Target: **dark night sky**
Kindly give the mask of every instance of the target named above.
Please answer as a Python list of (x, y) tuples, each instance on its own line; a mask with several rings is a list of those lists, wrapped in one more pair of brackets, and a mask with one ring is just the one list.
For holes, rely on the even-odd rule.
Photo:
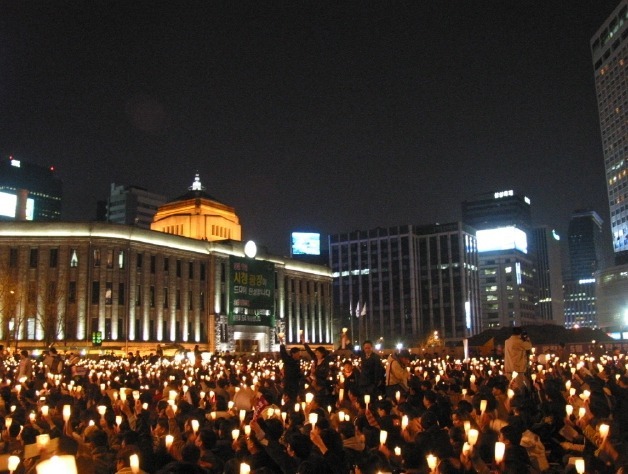
[(246, 239), (254, 238), (274, 252), (287, 254), (290, 231), (313, 230), (330, 233), (408, 223), (423, 224), (460, 220), (460, 202), (480, 192), (516, 188), (532, 199), (534, 221), (565, 231), (573, 209), (592, 208), (609, 221), (589, 40), (620, 0), (527, 2), (421, 0), (402, 2), (256, 2), (26, 1), (0, 0), (0, 154), (56, 167), (64, 183), (64, 219), (93, 220), (97, 199), (106, 199), (111, 182), (138, 185), (173, 198), (184, 193), (198, 170), (208, 193), (237, 209)]

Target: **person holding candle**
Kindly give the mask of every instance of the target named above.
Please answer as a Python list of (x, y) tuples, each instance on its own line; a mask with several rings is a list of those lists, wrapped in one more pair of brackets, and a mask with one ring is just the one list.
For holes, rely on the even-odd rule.
[(527, 335), (521, 327), (513, 327), (512, 334), (505, 342), (504, 353), (504, 372), (508, 378), (512, 378), (513, 371), (523, 375), (527, 370), (528, 362), (527, 351), (531, 350), (532, 344)]
[(136, 455), (140, 455), (137, 451), (132, 448), (123, 448), (117, 453), (116, 458), (116, 474), (147, 474), (146, 472), (138, 467), (137, 470), (134, 471), (131, 465), (131, 456), (135, 454)]
[(360, 392), (363, 395), (367, 394), (375, 398), (380, 394), (384, 383), (385, 372), (383, 368), (381, 359), (378, 354), (373, 351), (373, 346), (372, 341), (366, 340), (362, 345), (362, 352), (360, 358), (361, 363), (359, 383)]
[(289, 352), (286, 349), (283, 337), (280, 341), (280, 357), (283, 363), (283, 371), (282, 384), (285, 398), (287, 398), (286, 403), (292, 405), (296, 402), (299, 391), (303, 381), (303, 376), (300, 365), (301, 353), (300, 349), (297, 347), (292, 347)]
[(407, 369), (410, 363), (410, 354), (408, 350), (404, 349), (397, 354), (393, 353), (388, 357), (388, 362), (385, 375), (386, 378), (385, 387), (386, 398), (396, 403), (396, 393), (400, 391), (400, 396), (404, 397), (409, 390), (408, 382), (410, 374)]
[(507, 425), (500, 429), (499, 440), (505, 444), (505, 448), (503, 460), (504, 468), (507, 472), (511, 472), (515, 473), (522, 472), (529, 472), (532, 465), (526, 449), (521, 446), (522, 432), (520, 428), (515, 425)]
[(33, 376), (33, 364), (29, 352), (25, 349), (20, 350), (20, 361), (17, 368), (16, 375), (16, 380), (20, 380), (25, 377), (27, 381), (32, 380)]
[(308, 343), (305, 342), (303, 334), (301, 334), (301, 340), (307, 353), (309, 354), (313, 362), (311, 370), (311, 381), (313, 386), (318, 394), (326, 397), (331, 394), (331, 384), (329, 379), (330, 375), (330, 363), (332, 360), (326, 348), (322, 346), (317, 347), (315, 350), (312, 350)]

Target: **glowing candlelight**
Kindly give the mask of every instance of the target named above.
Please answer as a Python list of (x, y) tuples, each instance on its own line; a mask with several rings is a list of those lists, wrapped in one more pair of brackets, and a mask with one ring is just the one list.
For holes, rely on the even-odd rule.
[(603, 440), (607, 438), (610, 428), (608, 424), (601, 424), (599, 427), (599, 433)]
[(140, 396), (140, 391), (138, 390), (134, 390), (132, 393), (133, 397), (135, 400), (139, 400)]
[(438, 463), (438, 458), (432, 454), (428, 454), (426, 457), (429, 469), (432, 470), (436, 469), (436, 467)]
[(405, 430), (407, 428), (409, 421), (408, 417), (407, 415), (403, 415), (401, 422), (401, 426), (402, 430)]
[(515, 393), (513, 389), (508, 389), (507, 391), (507, 395), (508, 399), (512, 399), (514, 397)]
[(140, 471), (139, 461), (139, 457), (137, 454), (133, 454), (129, 456), (129, 461), (131, 469), (134, 474), (138, 474)]
[(102, 417), (104, 417), (105, 413), (106, 413), (107, 407), (103, 405), (99, 405), (97, 408), (97, 410), (99, 414)]
[(395, 396), (395, 398), (398, 404), (400, 402), (401, 394), (401, 392), (400, 391), (396, 391)]
[(384, 430), (381, 430), (380, 433), (380, 445), (384, 445), (386, 442), (388, 433)]
[(120, 427), (120, 426), (122, 422), (122, 416), (120, 415), (116, 415), (115, 420), (118, 427)]
[(250, 435), (251, 431), (251, 426), (249, 425), (245, 425), (244, 428), (244, 432), (247, 437)]
[(398, 446), (397, 446), (394, 448), (394, 452), (395, 456), (401, 456), (401, 448)]
[(347, 332), (348, 328), (344, 327), (343, 326), (342, 331), (343, 334)]
[(170, 390), (169, 392), (169, 396), (168, 400), (175, 400), (177, 396), (177, 391), (173, 390)]
[(339, 401), (342, 401), (344, 397), (344, 390), (345, 389), (341, 388), (339, 390)]
[(368, 410), (368, 406), (370, 402), (370, 398), (371, 398), (369, 394), (365, 394), (364, 397), (364, 401), (366, 406), (366, 410)]
[(307, 404), (309, 404), (313, 401), (314, 397), (314, 394), (310, 392), (309, 392), (305, 394), (305, 399)]
[(233, 440), (237, 440), (239, 438), (240, 434), (240, 430), (238, 429), (233, 429), (231, 433), (232, 434), (232, 438)]
[(36, 414), (33, 412), (32, 411), (29, 415), (29, 419), (31, 423), (35, 422), (36, 418)]
[(478, 430), (474, 429), (470, 429), (468, 433), (468, 441), (470, 445), (470, 446), (474, 446), (476, 443), (478, 439), (479, 434)]
[(487, 406), (487, 400), (483, 399), (480, 402), (480, 411), (481, 415), (482, 413), (483, 415), (486, 410)]
[(300, 410), (300, 405), (299, 403), (295, 403), (294, 410), (295, 412), (299, 412)]
[(228, 404), (228, 409), (231, 410), (232, 410), (234, 406), (234, 402), (233, 401), (229, 401)]
[(583, 458), (577, 458), (575, 461), (575, 467), (578, 474), (584, 474), (585, 472), (585, 462)]
[(174, 436), (169, 434), (165, 436), (165, 445), (167, 450), (169, 450), (172, 445), (174, 440)]
[(49, 413), (49, 407), (47, 405), (43, 405), (41, 408), (41, 410), (42, 416), (47, 417)]
[(240, 422), (243, 422), (246, 416), (246, 410), (242, 409), (239, 412), (239, 418)]
[(505, 452), (505, 444), (502, 442), (497, 441), (495, 445), (495, 460), (497, 464), (499, 464), (503, 461)]
[(471, 450), (471, 445), (467, 442), (465, 442), (463, 446), (462, 451), (465, 456), (468, 456)]
[(191, 425), (192, 429), (195, 434), (198, 432), (199, 428), (199, 421), (195, 419), (194, 419), (192, 420), (191, 421)]
[(572, 415), (573, 411), (573, 406), (569, 404), (567, 404), (566, 407), (566, 413), (568, 417)]
[(465, 435), (469, 436), (468, 435), (468, 433), (471, 428), (471, 424), (469, 420), (465, 420), (467, 421), (464, 421), (464, 427)]
[(580, 407), (579, 410), (579, 418), (581, 418), (585, 416), (586, 414), (586, 408), (584, 407)]
[(250, 466), (249, 465), (245, 463), (241, 463), (240, 466), (239, 474), (250, 474), (251, 470)]
[(17, 456), (13, 455), (8, 457), (8, 470), (9, 470), (11, 474), (16, 470), (20, 462), (20, 458)]

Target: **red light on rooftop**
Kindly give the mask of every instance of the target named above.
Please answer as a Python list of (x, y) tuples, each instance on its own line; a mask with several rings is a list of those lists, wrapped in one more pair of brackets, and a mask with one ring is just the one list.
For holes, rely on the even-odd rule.
[(50, 171), (55, 171), (55, 167), (54, 166), (50, 166)]

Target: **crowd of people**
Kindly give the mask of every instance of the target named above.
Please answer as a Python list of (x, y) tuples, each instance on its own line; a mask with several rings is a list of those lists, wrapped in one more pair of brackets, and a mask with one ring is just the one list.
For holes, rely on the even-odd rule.
[(1, 350), (0, 421), (4, 457), (0, 457), (0, 469), (21, 473), (125, 474), (130, 473), (280, 474), (311, 473), (467, 473), (624, 472), (628, 434), (628, 358), (617, 349), (603, 354), (598, 350), (572, 355), (559, 346), (555, 352), (537, 353), (525, 334), (517, 327), (505, 346), (505, 359), (482, 357), (458, 359), (451, 355), (416, 356), (404, 349), (383, 357), (366, 340), (358, 353), (343, 349), (334, 353), (305, 343), (289, 348), (282, 342), (276, 357), (260, 357), (191, 351), (171, 358), (158, 354), (93, 359), (72, 354), (60, 355), (54, 348), (36, 359), (24, 349), (17, 357)]

